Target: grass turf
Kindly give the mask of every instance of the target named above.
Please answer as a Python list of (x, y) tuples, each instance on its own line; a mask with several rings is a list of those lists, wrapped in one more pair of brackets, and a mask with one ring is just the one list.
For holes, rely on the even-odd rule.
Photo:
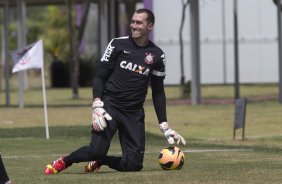
[[(246, 131), (246, 141), (232, 140), (234, 113), (234, 104), (215, 105), (217, 104), (192, 106), (188, 105), (169, 105), (167, 108), (170, 125), (188, 140), (188, 146), (180, 146), (181, 149), (187, 151), (184, 166), (180, 171), (163, 171), (158, 164), (158, 152), (164, 147), (168, 146), (167, 142), (158, 129), (154, 109), (150, 101), (150, 92), (145, 106), (146, 116), (146, 151), (143, 170), (140, 172), (120, 173), (103, 166), (99, 174), (83, 174), (84, 163), (76, 164), (59, 174), (47, 177), (43, 175), (43, 170), (46, 164), (90, 142), (90, 130), (89, 119), (91, 99), (91, 88), (81, 88), (79, 100), (70, 100), (70, 89), (47, 89), (48, 110), (51, 140), (45, 140), (44, 119), (42, 105), (42, 95), (40, 90), (35, 89), (25, 92), (25, 99), (26, 105), (24, 109), (17, 109), (17, 91), (12, 91), (12, 107), (4, 108), (3, 102), (4, 96), (1, 92), (0, 123), (0, 150), (9, 175), (14, 183), (97, 183), (101, 184), (106, 183), (193, 183), (281, 183), (282, 162), (282, 129), (281, 125), (282, 113), (281, 105), (274, 101), (257, 102), (248, 104), (247, 108)], [(202, 91), (205, 98), (221, 98), (221, 93), (225, 99), (231, 96), (232, 88), (223, 86), (205, 86)], [(242, 90), (244, 95), (253, 96), (265, 94), (273, 95), (277, 89), (272, 85), (265, 86), (244, 86)], [(114, 137), (109, 154), (120, 155), (120, 149), (118, 138)], [(177, 87), (166, 88), (168, 100), (177, 99), (179, 94)], [(241, 130), (238, 130), (238, 138)]]
[[(50, 140), (32, 137), (26, 138), (5, 138), (0, 140), (1, 148), (3, 149), (2, 156), (8, 172), (13, 182), (18, 183), (89, 183), (93, 182), (104, 183), (164, 183), (256, 183), (281, 183), (281, 177), (282, 165), (281, 146), (271, 146), (264, 144), (270, 142), (281, 141), (281, 137), (276, 140), (269, 138), (251, 140), (230, 142), (227, 141), (190, 140), (188, 146), (181, 146), (181, 150), (189, 151), (185, 153), (185, 164), (181, 170), (173, 171), (163, 171), (158, 164), (158, 153), (162, 147), (168, 146), (162, 137), (147, 133), (147, 143), (143, 170), (140, 172), (123, 173), (112, 170), (105, 166), (102, 167), (100, 172), (96, 174), (83, 174), (84, 163), (75, 164), (71, 167), (57, 175), (47, 176), (43, 176), (43, 169), (47, 163), (57, 159), (59, 156), (64, 155), (83, 145), (88, 144), (89, 138), (78, 136), (62, 136), (56, 133), (53, 133), (54, 138)], [(120, 150), (117, 138), (115, 136), (109, 152), (112, 155), (120, 155)], [(63, 127), (59, 128), (58, 133), (65, 130)], [(88, 127), (84, 127), (76, 131), (83, 131)]]

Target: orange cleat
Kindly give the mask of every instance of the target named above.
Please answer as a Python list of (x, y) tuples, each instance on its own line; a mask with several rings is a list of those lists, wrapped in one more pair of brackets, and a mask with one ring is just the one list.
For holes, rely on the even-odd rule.
[(47, 165), (44, 171), (44, 174), (47, 175), (56, 174), (60, 172), (65, 169), (66, 169), (65, 164), (65, 162), (63, 160), (64, 157), (62, 157), (58, 159)]

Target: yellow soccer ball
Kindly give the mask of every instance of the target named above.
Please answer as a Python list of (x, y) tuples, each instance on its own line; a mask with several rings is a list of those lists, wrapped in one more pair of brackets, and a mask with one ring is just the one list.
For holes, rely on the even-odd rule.
[(167, 170), (177, 170), (181, 169), (184, 163), (185, 157), (183, 151), (181, 151), (178, 147), (174, 146), (170, 146), (172, 147), (167, 147), (161, 150), (159, 156), (159, 162), (162, 169)]

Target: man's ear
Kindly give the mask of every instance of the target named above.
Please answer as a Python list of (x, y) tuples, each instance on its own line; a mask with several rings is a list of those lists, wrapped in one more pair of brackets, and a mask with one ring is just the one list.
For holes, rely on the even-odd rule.
[(148, 26), (149, 31), (151, 31), (152, 30), (154, 26), (153, 23), (150, 23)]

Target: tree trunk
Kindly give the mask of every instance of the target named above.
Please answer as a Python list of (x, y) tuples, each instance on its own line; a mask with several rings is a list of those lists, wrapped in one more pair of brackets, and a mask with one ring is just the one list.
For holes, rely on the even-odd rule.
[(66, 0), (67, 7), (68, 13), (68, 20), (69, 38), (69, 46), (70, 52), (69, 50), (69, 55), (70, 61), (69, 59), (70, 67), (70, 82), (72, 90), (72, 99), (78, 99), (79, 97), (78, 89), (79, 87), (79, 62), (77, 56), (77, 50), (75, 47), (74, 40), (75, 36), (76, 38), (73, 23), (73, 19), (72, 12), (73, 2), (69, 0)]

